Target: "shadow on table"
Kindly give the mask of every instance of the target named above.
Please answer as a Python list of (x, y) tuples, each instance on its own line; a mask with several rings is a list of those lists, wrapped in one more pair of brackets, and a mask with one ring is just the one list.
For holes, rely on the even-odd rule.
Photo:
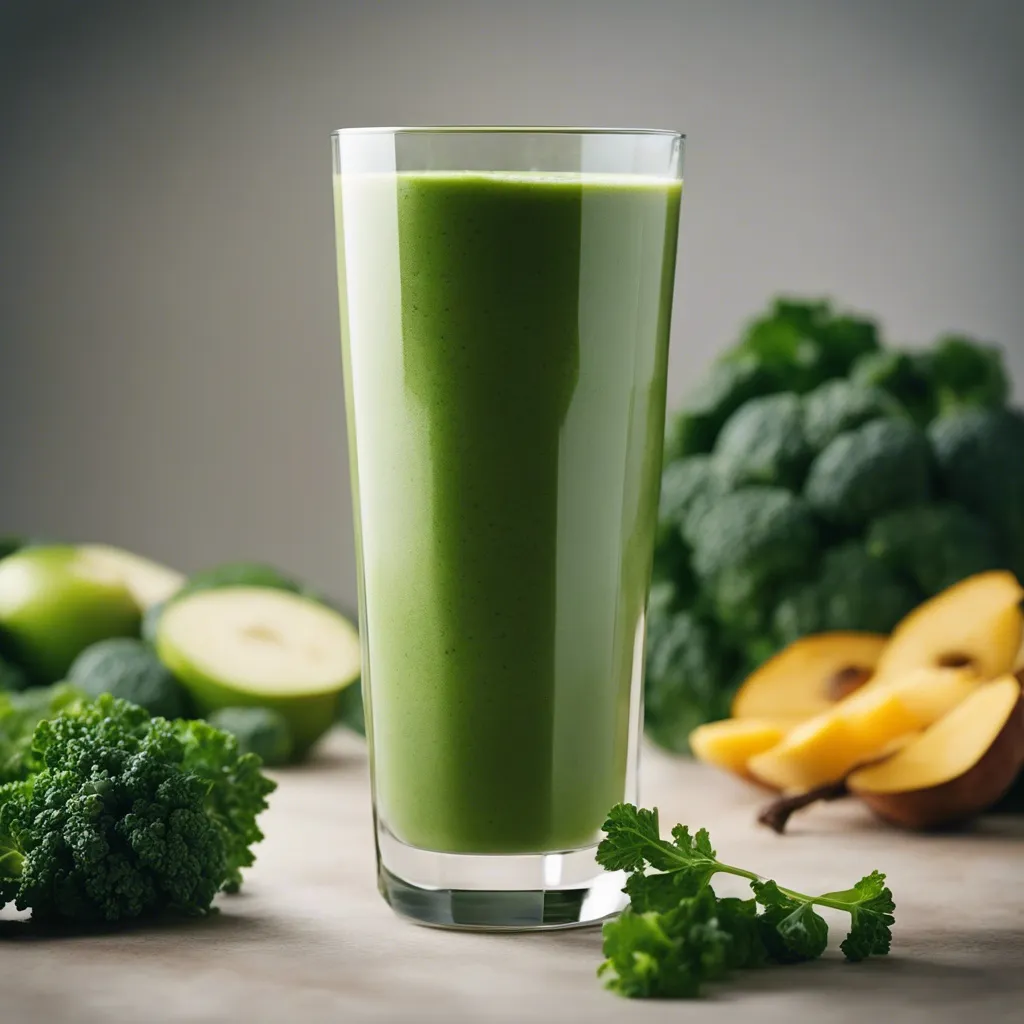
[(225, 938), (256, 943), (287, 940), (290, 930), (285, 922), (246, 912), (242, 913), (247, 896), (242, 893), (222, 899), (218, 912), (205, 917), (164, 916), (154, 920), (126, 922), (115, 924), (74, 925), (57, 922), (39, 922), (26, 917), (17, 919), (0, 919), (0, 942), (62, 942), (88, 939), (125, 937), (134, 941), (147, 937), (180, 935), (192, 943), (207, 941), (217, 942)]

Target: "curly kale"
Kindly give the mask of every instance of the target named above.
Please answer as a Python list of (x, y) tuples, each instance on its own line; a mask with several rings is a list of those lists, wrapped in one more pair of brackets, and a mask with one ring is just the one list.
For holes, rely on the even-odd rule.
[(250, 755), (239, 757), (234, 739), (204, 723), (170, 722), (106, 694), (93, 703), (78, 701), (36, 727), (23, 779), (0, 786), (0, 905), (12, 901), (19, 910), (31, 909), (34, 918), (98, 924), (173, 912), (193, 916), (208, 913), (217, 891), (236, 886), (239, 867), (253, 861), (247, 845), (261, 838), (254, 822), (274, 784), (260, 775), (258, 759)]
[(809, 469), (803, 495), (811, 508), (826, 521), (846, 528), (857, 527), (878, 515), (898, 507), (926, 502), (929, 498), (931, 470), (929, 449), (925, 435), (909, 421), (895, 419), (872, 421), (836, 437), (816, 458)]
[(929, 358), (923, 353), (887, 349), (868, 353), (856, 361), (850, 373), (850, 380), (862, 386), (878, 388), (892, 396), (907, 412), (918, 425), (925, 426), (935, 416), (937, 409), (937, 395)]
[(717, 472), (731, 485), (758, 484), (799, 487), (811, 456), (811, 451), (805, 436), (803, 408), (798, 396), (788, 393), (780, 393), (750, 400), (738, 409), (727, 421), (718, 437), (714, 451)]
[(960, 336), (945, 336), (926, 355), (935, 389), (939, 414), (962, 408), (1002, 408), (1010, 397), (1010, 382), (1004, 366), (1002, 350), (996, 346), (982, 344)]

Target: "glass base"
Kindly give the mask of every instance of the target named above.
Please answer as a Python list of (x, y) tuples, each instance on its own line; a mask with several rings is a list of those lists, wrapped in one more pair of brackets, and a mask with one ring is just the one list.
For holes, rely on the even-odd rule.
[(597, 925), (622, 911), (628, 901), (621, 889), (625, 879), (623, 872), (604, 872), (595, 861), (596, 846), (571, 851), (533, 855), (464, 855), (421, 850), (401, 842), (383, 828), (378, 828), (378, 889), (395, 912), (420, 924), (444, 928), (492, 931), (516, 931), (562, 929)]

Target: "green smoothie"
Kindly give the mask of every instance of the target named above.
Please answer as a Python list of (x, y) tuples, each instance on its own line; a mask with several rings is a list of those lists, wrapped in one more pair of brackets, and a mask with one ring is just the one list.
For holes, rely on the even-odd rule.
[(537, 853), (580, 848), (596, 841), (606, 810), (625, 795), (639, 704), (644, 609), (650, 569), (663, 438), (666, 364), (680, 184), (659, 178), (480, 173), (347, 174), (336, 179), (345, 373), (366, 663), (364, 667), (377, 818), (400, 841), (429, 850), (465, 853)]

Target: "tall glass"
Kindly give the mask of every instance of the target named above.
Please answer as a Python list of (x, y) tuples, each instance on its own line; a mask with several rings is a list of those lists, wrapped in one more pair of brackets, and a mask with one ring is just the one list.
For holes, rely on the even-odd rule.
[(356, 533), (363, 676), (381, 892), (395, 910), (424, 923), (485, 929), (561, 927), (598, 921), (622, 908), (621, 878), (601, 873), (593, 857), (605, 814), (615, 802), (634, 799), (642, 696), (643, 638), (662, 454), (668, 341), (681, 185), (682, 136), (671, 132), (538, 128), (404, 128), (344, 130), (333, 135), (342, 340)]

